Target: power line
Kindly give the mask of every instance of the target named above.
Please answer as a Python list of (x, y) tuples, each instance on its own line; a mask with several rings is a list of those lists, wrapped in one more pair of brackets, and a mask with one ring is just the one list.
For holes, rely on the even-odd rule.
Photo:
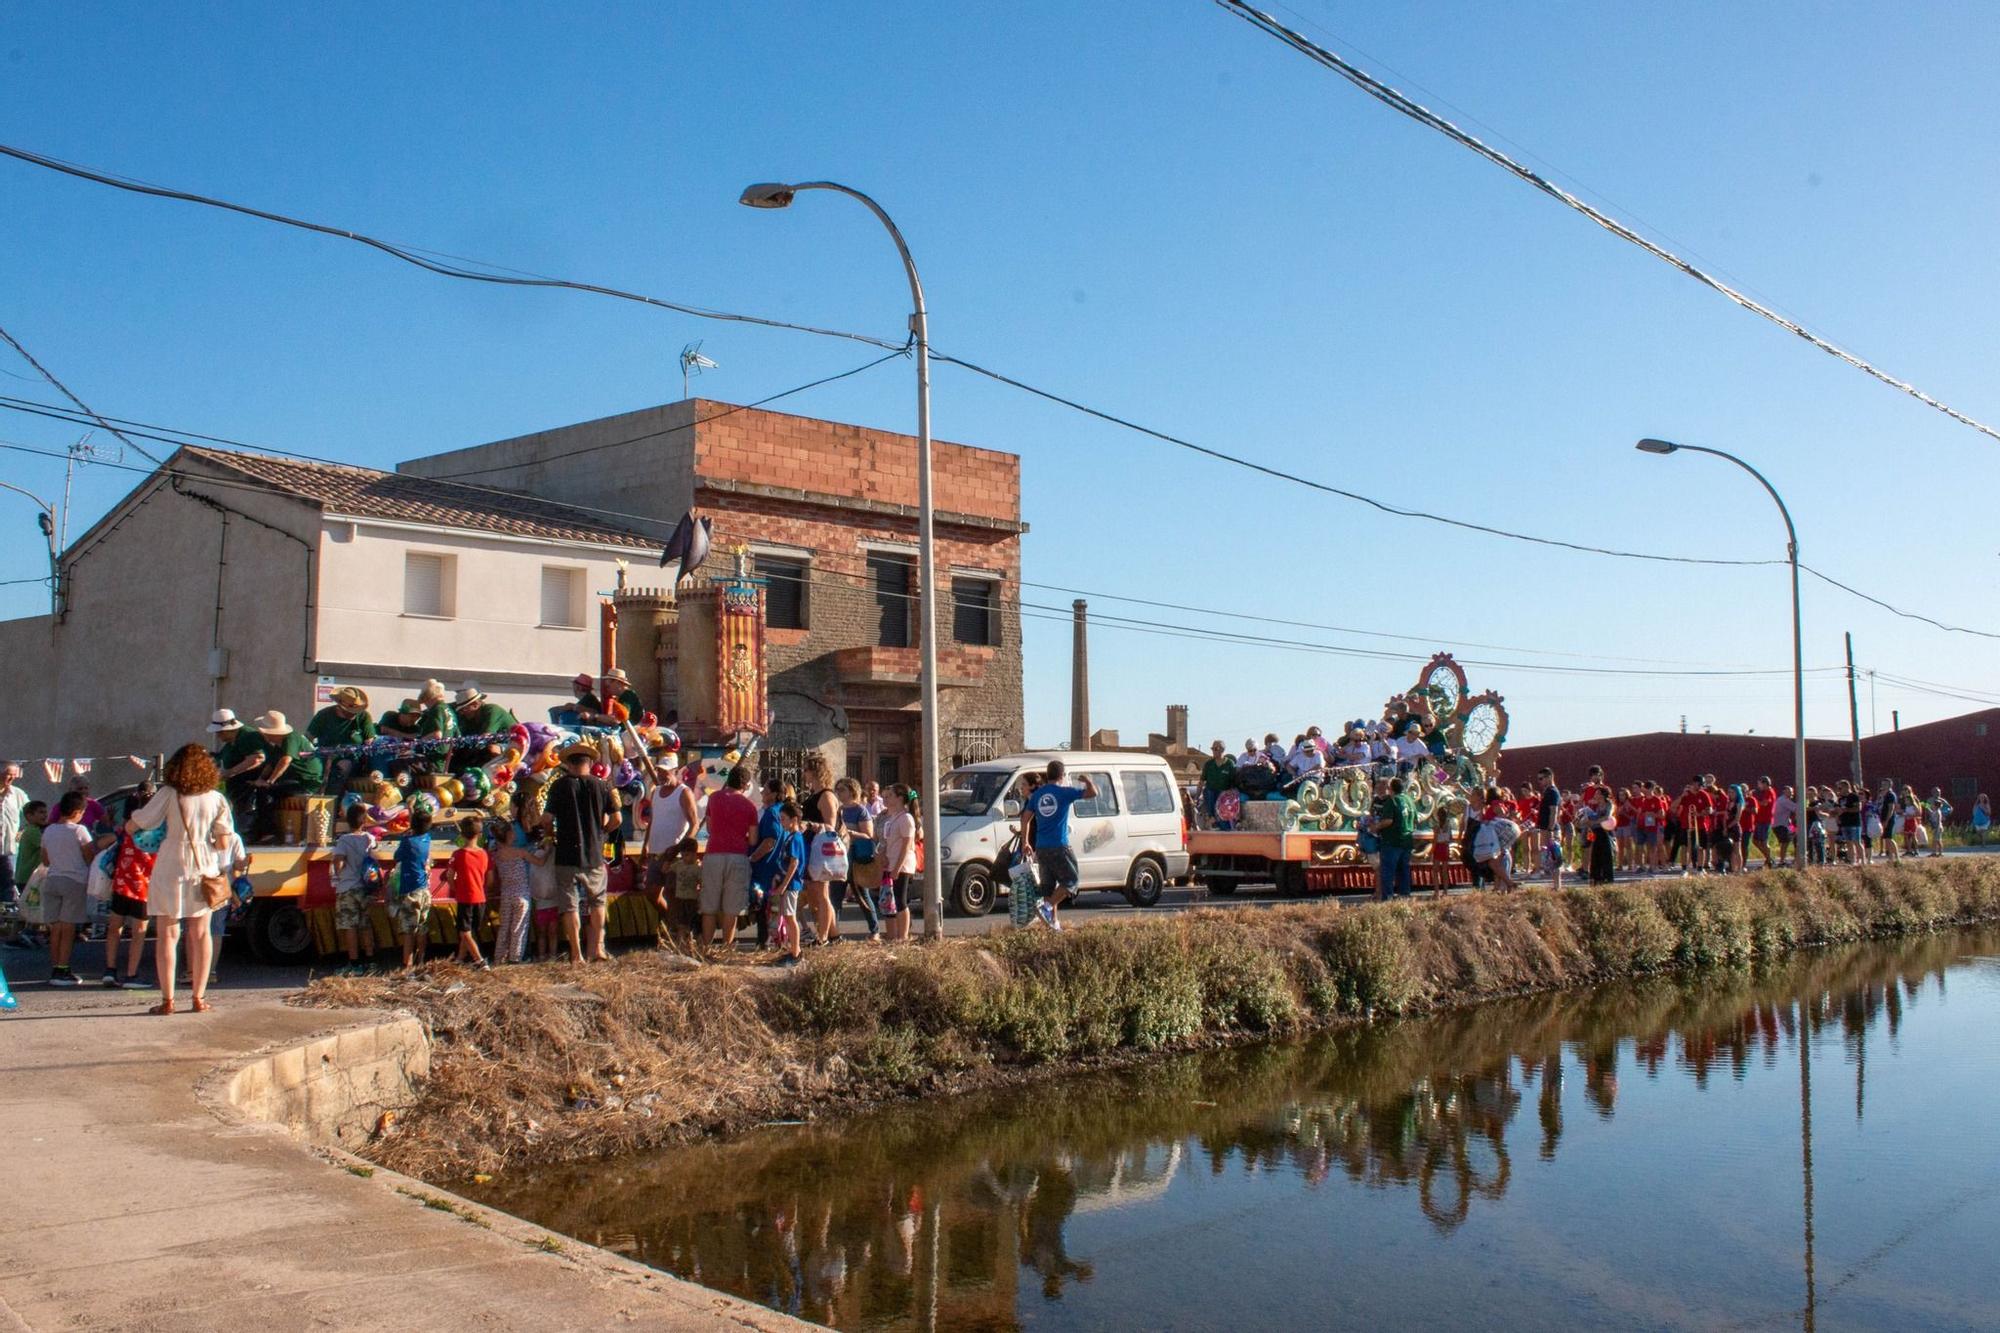
[(1998, 441), (2000, 431), (1957, 410), (1812, 331), (1643, 236), (1637, 232), (1330, 51), (1241, 0), (1215, 0), (1224, 9), (1337, 74), (1396, 111), (1439, 132), (1526, 183), (1576, 211), (1619, 238), (1629, 242), (1745, 308), (1881, 382)]
[(139, 446), (92, 409), (62, 381), (44, 366), (5, 328), (0, 328), (0, 336), (49, 383), (73, 403), (87, 417), (98, 426), (118, 438), (142, 456), (157, 464), (162, 460)]
[(10, 145), (0, 144), (0, 155), (72, 177), (137, 194), (191, 203), (361, 244), (409, 264), (441, 276), (505, 286), (565, 289), (616, 298), (704, 319), (741, 323), (851, 340), (884, 349), (899, 349), (899, 344), (869, 335), (799, 324), (793, 322), (702, 307), (599, 284), (532, 275), (479, 260), (465, 260), (495, 271), (482, 272), (423, 257), (424, 253), (442, 255), (440, 251), (424, 252), (340, 227), (318, 223), (211, 196), (122, 177)]
[(1948, 632), (1961, 633), (1991, 639), (2000, 639), (1999, 633), (1948, 624), (1923, 614), (1907, 611), (1857, 589), (1802, 563), (1801, 569), (1827, 584), (1900, 617), (1921, 622)]

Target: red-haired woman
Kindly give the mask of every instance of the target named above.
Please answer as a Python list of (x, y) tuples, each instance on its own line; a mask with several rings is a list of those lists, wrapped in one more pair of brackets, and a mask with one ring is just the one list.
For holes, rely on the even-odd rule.
[(165, 825), (167, 829), (149, 880), (147, 911), (155, 921), (155, 965), (163, 1000), (148, 1012), (164, 1016), (174, 1012), (175, 950), (184, 929), (187, 938), (186, 959), (195, 1012), (209, 1010), (205, 995), (211, 966), (210, 909), (202, 888), (203, 877), (228, 875), (228, 852), (235, 831), (229, 805), (219, 789), (220, 774), (206, 749), (191, 743), (176, 751), (164, 765), (161, 787), (153, 799), (129, 818), (126, 828), (135, 833)]

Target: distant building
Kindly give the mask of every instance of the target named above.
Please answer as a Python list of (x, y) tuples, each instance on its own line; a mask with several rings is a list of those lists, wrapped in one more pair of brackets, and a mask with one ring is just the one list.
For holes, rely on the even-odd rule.
[(1166, 732), (1150, 733), (1145, 745), (1122, 745), (1116, 729), (1099, 729), (1090, 734), (1087, 748), (1094, 752), (1144, 753), (1166, 758), (1182, 785), (1199, 779), (1202, 767), (1208, 757), (1206, 752), (1188, 748), (1188, 706), (1171, 704), (1166, 711)]
[[(679, 683), (672, 574), (655, 565), (665, 534), (689, 508), (713, 521), (715, 550), (702, 576), (734, 570), (738, 546), (763, 590), (770, 746), (826, 749), (839, 771), (894, 782), (917, 777), (916, 448), (913, 437), (707, 401), (687, 401), (405, 462), (396, 473), (200, 447), (180, 450), (62, 554), (64, 614), (1, 622), (0, 756), (23, 757), (158, 753), (199, 735), (212, 709), (226, 705), (247, 718), (273, 707), (302, 722), (336, 683), (362, 686), (378, 714), (432, 676), (453, 688), (468, 679), (527, 719), (571, 699), (570, 679), (618, 664), (659, 713), (675, 706)], [(941, 758), (948, 763), (1021, 748), (1019, 457), (942, 442), (934, 450), (940, 589)]]
[[(1658, 780), (1674, 790), (1698, 774), (1713, 772), (1723, 781), (1750, 781), (1769, 774), (1780, 787), (1792, 782), (1793, 744), (1791, 737), (1654, 732), (1535, 746), (1509, 746), (1502, 757), (1502, 777), (1511, 784), (1527, 783), (1542, 766), (1553, 767), (1564, 785), (1578, 784), (1589, 765), (1602, 765), (1614, 787), (1639, 778)], [(1965, 815), (1978, 792), (2000, 797), (2000, 709), (1990, 709), (1861, 739), (1864, 779), (1874, 788), (1886, 779), (1913, 786), (1924, 796), (1935, 786)], [(1850, 776), (1852, 747), (1847, 741), (1811, 739), (1807, 744), (1808, 781), (1814, 785), (1831, 784)]]

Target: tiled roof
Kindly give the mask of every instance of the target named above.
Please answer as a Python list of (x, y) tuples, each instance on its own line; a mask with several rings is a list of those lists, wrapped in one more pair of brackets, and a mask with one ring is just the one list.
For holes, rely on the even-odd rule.
[(366, 468), (185, 445), (182, 455), (238, 473), (339, 514), (534, 538), (648, 548), (658, 548), (662, 539), (643, 535), (582, 510), (520, 494)]

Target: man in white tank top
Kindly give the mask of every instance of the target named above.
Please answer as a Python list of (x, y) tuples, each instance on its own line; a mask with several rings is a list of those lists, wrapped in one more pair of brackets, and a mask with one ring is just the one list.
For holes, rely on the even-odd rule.
[(699, 922), (698, 877), (695, 835), (700, 821), (695, 790), (684, 781), (678, 767), (670, 764), (658, 769), (659, 783), (640, 804), (635, 816), (644, 827), (647, 865), (646, 885), (671, 942), (692, 953), (695, 929)]

